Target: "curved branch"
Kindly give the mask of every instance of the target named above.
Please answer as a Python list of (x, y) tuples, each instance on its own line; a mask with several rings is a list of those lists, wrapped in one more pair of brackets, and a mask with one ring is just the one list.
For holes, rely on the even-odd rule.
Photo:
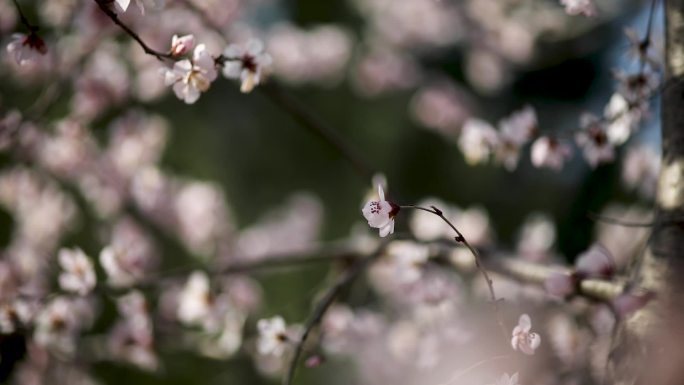
[(322, 321), (323, 317), (327, 311), (334, 302), (343, 289), (352, 283), (366, 268), (369, 264), (382, 254), (384, 247), (387, 243), (385, 242), (370, 255), (358, 261), (349, 269), (326, 291), (324, 295), (316, 305), (310, 317), (306, 322), (302, 336), (295, 346), (294, 354), (287, 371), (283, 379), (283, 385), (290, 385), (295, 375), (299, 360), (302, 354), (304, 345), (312, 330)]

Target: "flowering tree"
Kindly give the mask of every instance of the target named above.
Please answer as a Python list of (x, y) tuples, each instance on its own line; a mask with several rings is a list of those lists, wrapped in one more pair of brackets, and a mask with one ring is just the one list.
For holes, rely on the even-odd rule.
[[(133, 383), (236, 383), (481, 384), (592, 384), (681, 383), (679, 324), (684, 174), (682, 128), (684, 1), (624, 5), (618, 1), (566, 0), (356, 0), (328, 3), (228, 0), (53, 0), (42, 2), (0, 0), (0, 29), (6, 49), (0, 63), (0, 152), (0, 201), (6, 233), (0, 259), (0, 382), (16, 384), (104, 384), (125, 378)], [(550, 79), (572, 78), (584, 50), (599, 50), (615, 42), (620, 53), (610, 86), (583, 96), (590, 108), (565, 107), (559, 118), (551, 99), (515, 91), (534, 87), (530, 74), (561, 67)], [(265, 214), (259, 197), (273, 193), (281, 201), (289, 181), (307, 186), (320, 174), (331, 190), (291, 195), (278, 209)], [(228, 158), (244, 190), (200, 178)], [(392, 127), (405, 109), (429, 139), (394, 141), (411, 136)], [(320, 159), (292, 165), (311, 135), (318, 138), (326, 152), (313, 151)], [(540, 187), (549, 180), (558, 185), (576, 185), (584, 179), (595, 181), (583, 192), (554, 194)], [(328, 106), (333, 119), (317, 111), (315, 97), (351, 93)], [(335, 20), (313, 26), (301, 20), (310, 6)], [(381, 125), (388, 136), (338, 129), (338, 121), (364, 125), (364, 132)], [(471, 207), (456, 207), (453, 191), (470, 192)], [(377, 156), (393, 145), (397, 153), (382, 171)], [(280, 130), (295, 124), (308, 132), (294, 141)], [(566, 208), (564, 216), (539, 212), (548, 202)], [(650, 127), (661, 128), (662, 156), (654, 146)], [(518, 230), (509, 229), (515, 211), (526, 215)], [(435, 157), (441, 150), (454, 154), (448, 161)], [(623, 36), (604, 31), (618, 23)], [(222, 155), (203, 163), (204, 151)], [(430, 150), (410, 159), (429, 140)], [(627, 23), (623, 16), (637, 12), (642, 15)], [(622, 181), (617, 189), (611, 183), (616, 173)], [(448, 163), (463, 162), (456, 174)], [(266, 134), (239, 132), (243, 126)], [(660, 100), (661, 121), (653, 112)], [(518, 185), (530, 185), (524, 198)]]

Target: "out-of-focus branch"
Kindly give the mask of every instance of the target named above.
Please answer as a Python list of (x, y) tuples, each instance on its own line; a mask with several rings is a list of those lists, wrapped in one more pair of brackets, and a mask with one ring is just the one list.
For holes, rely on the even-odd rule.
[(322, 320), (324, 315), (339, 295), (341, 291), (350, 285), (356, 278), (362, 274), (368, 265), (381, 255), (386, 243), (384, 243), (376, 251), (362, 259), (359, 260), (337, 279), (333, 285), (329, 288), (318, 302), (306, 323), (300, 340), (295, 343), (294, 354), (283, 380), (283, 385), (290, 385), (295, 375), (299, 360), (302, 354), (304, 346), (310, 333)]
[(318, 136), (333, 147), (344, 158), (351, 164), (359, 175), (366, 181), (370, 181), (375, 173), (374, 168), (333, 128), (321, 119), (300, 102), (272, 81), (267, 84), (265, 84), (260, 88), (267, 97), (276, 105), (292, 116), (299, 124)]

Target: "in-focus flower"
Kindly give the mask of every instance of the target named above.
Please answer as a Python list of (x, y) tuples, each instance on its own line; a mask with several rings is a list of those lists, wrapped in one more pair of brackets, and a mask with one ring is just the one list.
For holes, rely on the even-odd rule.
[(223, 74), (226, 78), (233, 79), (240, 79), (241, 83), (241, 92), (248, 93), (252, 91), (255, 86), (259, 85), (262, 79), (264, 71), (272, 62), (271, 56), (264, 52), (264, 47), (262, 42), (257, 40), (252, 40), (245, 46), (234, 44), (229, 45), (224, 51), (223, 55), (226, 60), (223, 65)]
[(615, 270), (615, 263), (610, 251), (601, 245), (595, 244), (590, 247), (587, 251), (579, 255), (575, 263), (576, 273), (582, 278), (588, 278), (592, 277), (599, 278), (607, 278), (611, 277)]
[(508, 375), (508, 373), (504, 373), (500, 378), (494, 385), (518, 385), (518, 381), (519, 375), (520, 374), (516, 373), (511, 376)]
[(528, 314), (524, 314), (519, 317), (518, 325), (513, 329), (511, 343), (514, 350), (518, 350), (528, 355), (533, 355), (536, 349), (540, 346), (541, 338), (537, 333), (531, 332), (531, 320)]
[(59, 282), (60, 286), (63, 290), (77, 293), (80, 295), (86, 295), (96, 286), (96, 277), (92, 262), (80, 249), (60, 249), (58, 257), (60, 266), (63, 270), (59, 277)]
[(200, 93), (208, 90), (212, 82), (216, 79), (217, 75), (214, 60), (207, 51), (204, 44), (200, 44), (195, 48), (192, 60), (187, 59), (176, 62), (173, 68), (164, 70), (165, 85), (173, 87), (174, 92), (178, 98), (189, 104), (195, 103), (200, 98)]
[(7, 51), (15, 60), (20, 66), (22, 66), (39, 61), (41, 57), (47, 53), (47, 46), (42, 38), (40, 38), (36, 33), (32, 32), (27, 35), (19, 33), (12, 35), (12, 40), (7, 47)]
[(391, 202), (385, 200), (384, 190), (381, 185), (378, 185), (378, 192), (379, 200), (367, 202), (365, 206), (363, 207), (362, 212), (369, 225), (374, 228), (378, 228), (381, 238), (393, 233), (394, 232), (394, 218), (400, 209), (399, 206)]
[(173, 35), (172, 39), (170, 52), (172, 56), (177, 57), (183, 56), (189, 52), (194, 48), (195, 43), (195, 39), (194, 35), (191, 34), (183, 36)]
[(592, 0), (560, 0), (561, 5), (563, 5), (567, 14), (572, 15), (583, 15), (588, 17), (595, 16), (597, 12), (596, 8)]
[(536, 140), (533, 144), (531, 150), (531, 160), (533, 165), (537, 167), (547, 167), (557, 171), (561, 170), (566, 160), (568, 160), (572, 154), (572, 149), (569, 145), (551, 137), (544, 136)]
[(272, 318), (259, 320), (257, 324), (259, 335), (257, 347), (259, 354), (266, 355), (281, 356), (284, 352), (290, 340), (287, 333), (287, 326), (283, 318), (278, 316)]

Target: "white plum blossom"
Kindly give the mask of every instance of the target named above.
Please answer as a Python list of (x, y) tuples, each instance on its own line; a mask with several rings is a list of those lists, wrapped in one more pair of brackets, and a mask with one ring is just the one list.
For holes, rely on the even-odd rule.
[(264, 355), (282, 356), (290, 340), (287, 334), (287, 326), (283, 318), (278, 316), (268, 319), (262, 319), (258, 321), (257, 326), (259, 334), (257, 348), (259, 354)]
[(508, 375), (508, 373), (504, 373), (500, 378), (494, 385), (518, 385), (518, 381), (519, 375), (520, 374), (516, 373), (511, 376)]
[(504, 167), (510, 171), (517, 167), (521, 147), (534, 137), (538, 126), (537, 116), (535, 110), (530, 106), (526, 106), (521, 110), (516, 112), (504, 119), (499, 124), (499, 139), (496, 148), (496, 157), (498, 161), (504, 165)]
[(464, 155), (466, 162), (472, 165), (481, 163), (487, 160), (498, 141), (498, 136), (494, 127), (485, 121), (474, 118), (470, 118), (463, 125), (458, 144), (461, 151)]
[(46, 54), (47, 50), (47, 47), (43, 39), (33, 32), (27, 34), (29, 35), (18, 33), (12, 35), (12, 40), (7, 47), (7, 51), (15, 60), (20, 66), (38, 62), (42, 56)]
[(614, 158), (614, 147), (608, 137), (604, 124), (591, 114), (583, 114), (579, 120), (583, 130), (576, 135), (576, 140), (578, 145), (583, 148), (585, 158), (592, 167), (596, 167), (600, 164), (612, 161)]
[(233, 79), (239, 79), (241, 82), (241, 92), (248, 93), (261, 83), (265, 70), (271, 65), (272, 61), (271, 56), (264, 52), (264, 46), (262, 42), (258, 40), (251, 40), (245, 45), (230, 44), (223, 52), (225, 60), (223, 64), (223, 74), (226, 78)]
[(156, 355), (152, 349), (153, 345), (153, 332), (152, 321), (149, 315), (147, 303), (145, 297), (138, 291), (133, 291), (117, 299), (117, 306), (121, 317), (109, 334), (108, 347), (110, 354), (114, 357), (131, 363), (143, 369), (152, 370), (156, 369), (158, 365), (158, 361)]
[(212, 306), (212, 299), (210, 291), (210, 282), (208, 277), (205, 273), (197, 271), (192, 273), (189, 278), (179, 297), (178, 310), (177, 314), (180, 321), (188, 325), (193, 325), (200, 324), (210, 315)]
[(76, 293), (80, 295), (86, 295), (96, 286), (96, 277), (93, 265), (89, 258), (85, 255), (83, 251), (78, 249), (60, 249), (58, 257), (59, 263), (63, 271), (59, 277), (59, 282), (60, 286), (63, 290)]
[(50, 348), (61, 353), (72, 354), (76, 348), (76, 340), (79, 336), (79, 332), (89, 325), (92, 321), (94, 315), (92, 307), (89, 303), (82, 299), (74, 299), (63, 296), (57, 296), (48, 302), (42, 310), (37, 316), (35, 321), (34, 340), (38, 345)]
[(217, 76), (214, 60), (206, 50), (205, 44), (200, 44), (195, 48), (192, 60), (188, 59), (182, 60), (175, 63), (172, 69), (164, 69), (164, 81), (167, 86), (172, 86), (174, 92), (178, 98), (189, 104), (195, 103), (199, 98), (201, 92), (205, 92), (210, 88), (211, 82), (215, 80)]
[(395, 223), (394, 218), (400, 209), (399, 206), (391, 202), (385, 200), (385, 196), (384, 191), (381, 185), (378, 185), (378, 200), (373, 200), (366, 203), (362, 210), (362, 212), (369, 225), (373, 228), (378, 228), (381, 237), (385, 237), (388, 235), (393, 233)]
[(407, 241), (397, 241), (390, 244), (387, 252), (394, 268), (394, 276), (400, 283), (411, 283), (417, 281), (422, 275), (423, 267), (429, 258), (429, 250), (427, 246)]
[(175, 57), (179, 57), (183, 56), (189, 52), (194, 48), (195, 43), (195, 39), (194, 35), (191, 34), (182, 36), (173, 35), (171, 45), (170, 54)]
[(572, 155), (572, 148), (566, 143), (551, 137), (544, 136), (537, 139), (533, 144), (531, 150), (531, 158), (532, 164), (536, 167), (547, 167), (558, 172), (562, 169), (564, 164)]
[(597, 12), (596, 8), (592, 0), (560, 0), (561, 5), (563, 5), (567, 14), (572, 15), (583, 15), (588, 17), (595, 16)]
[(537, 333), (531, 332), (531, 320), (528, 314), (524, 314), (519, 317), (518, 325), (513, 329), (511, 343), (514, 350), (518, 350), (528, 355), (533, 355), (535, 351), (541, 344), (541, 338)]
[(586, 251), (579, 255), (575, 263), (576, 272), (583, 278), (593, 277), (598, 278), (608, 278), (615, 272), (615, 262), (609, 250), (598, 244), (594, 244)]
[(611, 97), (604, 110), (604, 116), (607, 121), (606, 132), (608, 139), (612, 144), (617, 145), (625, 143), (637, 128), (643, 117), (646, 113), (647, 105), (631, 104), (621, 93), (614, 93)]

